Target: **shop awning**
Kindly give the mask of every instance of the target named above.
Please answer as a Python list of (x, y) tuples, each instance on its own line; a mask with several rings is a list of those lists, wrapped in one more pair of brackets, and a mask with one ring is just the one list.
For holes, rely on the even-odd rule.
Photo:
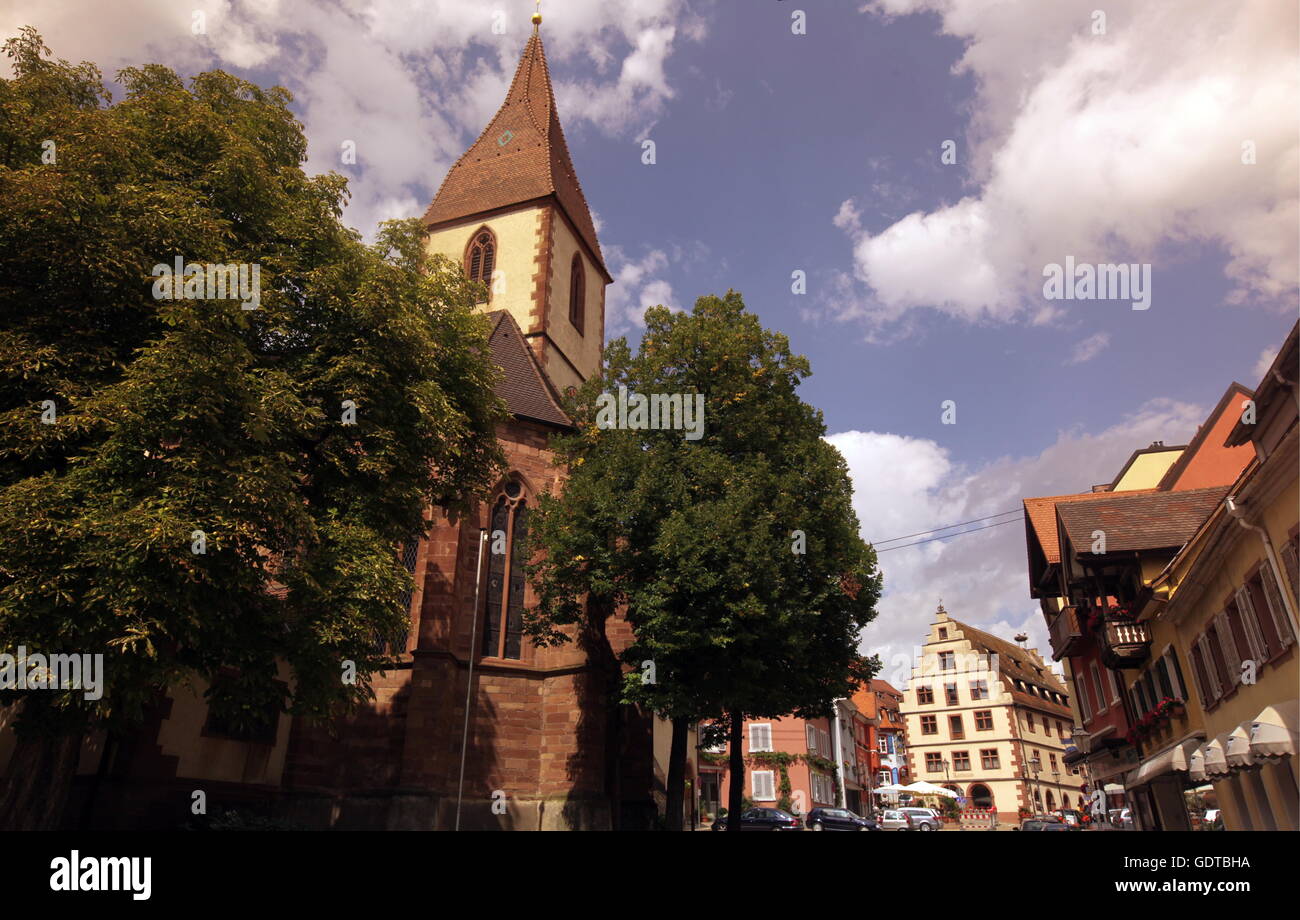
[(1200, 783), (1207, 781), (1208, 777), (1205, 768), (1205, 750), (1204, 746), (1199, 746), (1191, 755), (1189, 759), (1188, 775), (1192, 781)]
[(1250, 752), (1260, 758), (1294, 756), (1300, 743), (1300, 700), (1294, 700), (1266, 707), (1250, 725)]
[(1180, 742), (1148, 758), (1135, 770), (1126, 776), (1125, 787), (1129, 789), (1143, 785), (1160, 776), (1175, 771), (1187, 771), (1192, 754), (1200, 744), (1200, 739), (1192, 738)]
[(1204, 758), (1204, 771), (1208, 778), (1223, 775), (1230, 772), (1230, 768), (1227, 762), (1226, 752), (1228, 736), (1225, 732), (1204, 745), (1201, 750)]
[(1252, 766), (1256, 763), (1250, 749), (1250, 737), (1251, 723), (1247, 722), (1240, 725), (1227, 734), (1227, 742), (1225, 748), (1225, 757), (1229, 768), (1240, 768)]

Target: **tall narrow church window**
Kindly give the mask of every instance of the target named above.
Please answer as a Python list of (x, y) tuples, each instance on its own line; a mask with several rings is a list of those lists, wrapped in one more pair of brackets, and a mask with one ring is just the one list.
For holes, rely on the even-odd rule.
[(490, 302), (492, 278), (495, 265), (495, 240), (492, 232), (485, 228), (476, 233), (472, 240), (467, 258), (467, 273), (470, 280), (483, 283), (488, 289), (488, 298)]
[(570, 321), (580, 334), (584, 333), (585, 276), (580, 255), (575, 253), (571, 265), (569, 316)]
[(486, 657), (518, 660), (522, 657), (522, 623), (524, 603), (528, 509), (518, 482), (511, 481), (493, 506), (490, 518), (488, 579), (482, 654)]

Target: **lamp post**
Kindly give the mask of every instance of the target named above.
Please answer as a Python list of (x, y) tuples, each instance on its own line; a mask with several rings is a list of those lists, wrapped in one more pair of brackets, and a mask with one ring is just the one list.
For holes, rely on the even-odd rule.
[(1036, 808), (1041, 806), (1041, 788), (1038, 782), (1038, 778), (1041, 770), (1041, 761), (1036, 754), (1029, 762), (1028, 766), (1032, 774), (1031, 794)]

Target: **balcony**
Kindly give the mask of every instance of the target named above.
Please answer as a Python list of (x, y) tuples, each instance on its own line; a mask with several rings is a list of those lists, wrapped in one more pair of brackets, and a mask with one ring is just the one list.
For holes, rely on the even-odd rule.
[(1122, 618), (1109, 618), (1104, 621), (1104, 627), (1102, 631), (1101, 655), (1103, 663), (1108, 667), (1116, 669), (1132, 669), (1140, 667), (1149, 656), (1151, 639), (1149, 630), (1146, 624)]
[(1059, 661), (1063, 658), (1080, 652), (1084, 646), (1085, 635), (1083, 631), (1077, 606), (1067, 606), (1058, 613), (1049, 626), (1049, 634), (1054, 660)]

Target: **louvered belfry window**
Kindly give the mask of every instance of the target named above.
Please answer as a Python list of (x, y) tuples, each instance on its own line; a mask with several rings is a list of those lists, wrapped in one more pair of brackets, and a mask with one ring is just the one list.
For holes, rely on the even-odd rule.
[(575, 254), (572, 261), (571, 268), (569, 318), (572, 325), (582, 334), (584, 329), (585, 276), (580, 255)]
[(482, 654), (486, 657), (519, 660), (522, 656), (522, 619), (524, 604), (528, 509), (518, 482), (510, 482), (494, 505), (490, 516), (489, 557), (484, 633)]
[(492, 277), (495, 266), (495, 239), (489, 230), (483, 229), (476, 234), (471, 244), (468, 256), (468, 275), (471, 281), (481, 282), (488, 287), (488, 298), (490, 302)]

